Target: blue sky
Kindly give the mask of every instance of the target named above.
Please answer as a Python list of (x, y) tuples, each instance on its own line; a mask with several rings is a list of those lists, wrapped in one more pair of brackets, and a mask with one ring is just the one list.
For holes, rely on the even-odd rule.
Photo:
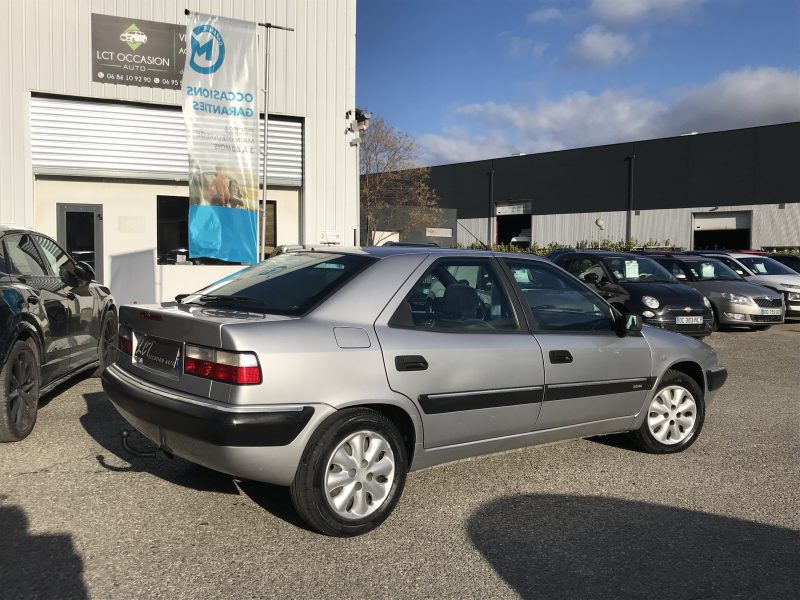
[(800, 0), (359, 0), (357, 10), (357, 104), (418, 139), (422, 164), (440, 164), (509, 155), (515, 152), (538, 152), (676, 135), (690, 131), (711, 131), (800, 120)]

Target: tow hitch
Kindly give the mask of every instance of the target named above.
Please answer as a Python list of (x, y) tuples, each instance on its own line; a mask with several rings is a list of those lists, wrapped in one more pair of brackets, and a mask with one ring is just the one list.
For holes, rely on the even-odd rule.
[(154, 458), (158, 455), (159, 451), (172, 460), (174, 456), (172, 452), (166, 445), (164, 437), (162, 432), (161, 446), (153, 450), (141, 450), (132, 446), (130, 440), (131, 431), (127, 429), (123, 428), (120, 433), (122, 446), (127, 452), (135, 456), (147, 458)]

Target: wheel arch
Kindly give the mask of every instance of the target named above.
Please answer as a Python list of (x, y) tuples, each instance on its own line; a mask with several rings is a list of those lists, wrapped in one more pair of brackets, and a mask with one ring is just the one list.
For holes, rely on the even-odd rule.
[(390, 420), (400, 430), (406, 448), (409, 466), (411, 465), (414, 457), (414, 453), (417, 442), (422, 442), (422, 424), (418, 413), (415, 408), (413, 414), (409, 408), (397, 402), (386, 400), (376, 400), (374, 401), (362, 401), (336, 406), (337, 410), (359, 408), (370, 409), (381, 414)]
[(700, 389), (705, 399), (706, 386), (704, 373), (701, 365), (696, 362), (687, 360), (675, 363), (669, 366), (667, 369), (680, 372), (694, 380)]

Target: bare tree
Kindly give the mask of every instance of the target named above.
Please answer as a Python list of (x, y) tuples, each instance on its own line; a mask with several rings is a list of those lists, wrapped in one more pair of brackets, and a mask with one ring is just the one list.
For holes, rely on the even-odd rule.
[(438, 226), (442, 217), (435, 191), (429, 185), (430, 169), (417, 166), (418, 148), (413, 138), (389, 125), (382, 118), (372, 119), (368, 129), (363, 133), (360, 148), (360, 194), (362, 241), (368, 245), (378, 245), (387, 240), (393, 232), (403, 233), (426, 226)]

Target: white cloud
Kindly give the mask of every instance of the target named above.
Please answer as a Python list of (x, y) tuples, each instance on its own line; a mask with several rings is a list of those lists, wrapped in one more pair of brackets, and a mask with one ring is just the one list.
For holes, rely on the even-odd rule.
[(552, 21), (564, 19), (564, 13), (559, 9), (555, 7), (546, 7), (529, 14), (527, 18), (528, 22), (535, 23), (546, 23)]
[(511, 36), (508, 41), (508, 47), (509, 53), (513, 58), (518, 59), (529, 57), (536, 59), (541, 58), (548, 47), (547, 43), (534, 40), (529, 38), (518, 36)]
[(623, 25), (648, 20), (662, 20), (687, 17), (700, 7), (707, 0), (590, 0), (589, 13), (600, 21), (611, 24)]
[(634, 47), (624, 34), (612, 33), (606, 30), (603, 26), (595, 24), (589, 27), (581, 33), (570, 47), (568, 51), (566, 63), (591, 68), (605, 68), (631, 57)]
[(505, 104), (490, 102), (460, 106), (454, 112), (460, 126), (447, 129), (440, 134), (428, 134), (419, 139), (425, 164), (441, 164), (507, 156), (515, 152), (538, 152), (674, 136), (687, 131), (705, 132), (795, 121), (800, 121), (800, 72), (769, 68), (747, 69), (724, 73), (705, 85), (683, 90), (669, 103), (647, 97), (630, 90), (607, 90), (596, 96), (580, 90), (553, 101), (544, 101), (534, 106)]

